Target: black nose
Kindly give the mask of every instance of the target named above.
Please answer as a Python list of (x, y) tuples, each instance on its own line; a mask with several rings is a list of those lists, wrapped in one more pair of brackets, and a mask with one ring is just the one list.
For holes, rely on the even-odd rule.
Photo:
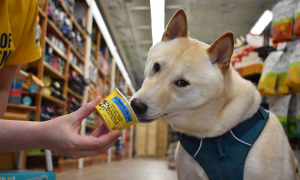
[(140, 101), (136, 98), (134, 98), (131, 102), (131, 106), (136, 114), (142, 114), (146, 112), (148, 107), (147, 105)]

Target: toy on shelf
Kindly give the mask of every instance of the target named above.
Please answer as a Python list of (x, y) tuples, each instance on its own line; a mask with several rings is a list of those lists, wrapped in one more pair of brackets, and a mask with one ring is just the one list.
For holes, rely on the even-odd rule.
[(50, 120), (59, 116), (62, 116), (63, 114), (62, 107), (58, 105), (49, 103), (45, 103), (47, 104), (42, 104), (41, 108), (41, 112), (40, 121), (45, 121)]
[(71, 113), (79, 109), (81, 106), (78, 100), (77, 100), (72, 96), (69, 95), (67, 101), (67, 109), (68, 113)]
[(59, 55), (54, 52), (52, 47), (46, 44), (46, 47), (44, 60), (51, 66), (61, 74), (65, 73), (64, 72), (65, 64), (65, 62)]
[(66, 97), (60, 92), (62, 88), (63, 84), (63, 81), (59, 80), (54, 80), (50, 77), (49, 76), (45, 76), (43, 77), (43, 81), (45, 85), (45, 87), (41, 90), (47, 95), (52, 96), (63, 101), (67, 100), (66, 99)]
[(69, 72), (68, 87), (76, 93), (82, 96), (83, 94), (83, 92), (86, 86), (90, 83), (89, 79), (84, 78), (84, 77), (75, 70), (70, 70)]

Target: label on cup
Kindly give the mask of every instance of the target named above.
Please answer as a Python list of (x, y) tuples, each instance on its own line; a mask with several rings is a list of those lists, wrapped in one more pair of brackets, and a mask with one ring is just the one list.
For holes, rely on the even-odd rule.
[(100, 117), (109, 131), (116, 130), (116, 129), (121, 130), (134, 124), (137, 123), (137, 118), (128, 102), (121, 92), (117, 89), (116, 89), (108, 96), (96, 106), (95, 105), (95, 109), (97, 113)]

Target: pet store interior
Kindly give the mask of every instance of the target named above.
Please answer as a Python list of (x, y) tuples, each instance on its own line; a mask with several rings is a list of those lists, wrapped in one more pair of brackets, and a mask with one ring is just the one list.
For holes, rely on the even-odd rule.
[[(210, 45), (223, 34), (229, 31), (234, 33), (234, 50), (231, 59), (231, 66), (244, 78), (254, 83), (262, 96), (261, 105), (264, 109), (273, 112), (281, 123), (296, 158), (300, 160), (300, 30), (300, 0), (180, 0), (38, 0), (38, 16), (37, 20), (42, 57), (38, 60), (30, 63), (20, 65), (10, 90), (8, 104), (2, 121), (18, 120), (25, 121), (50, 121), (55, 118), (75, 112), (83, 105), (94, 100), (99, 95), (103, 100), (117, 88), (125, 97), (130, 97), (141, 88), (144, 78), (144, 71), (149, 50), (154, 45), (160, 41), (169, 21), (178, 9), (182, 8), (186, 12), (190, 37), (206, 43)], [(122, 134), (110, 148), (101, 154), (80, 158), (72, 158), (48, 149), (35, 149), (23, 151), (0, 153), (0, 180), (6, 180), (34, 180), (80, 180), (84, 179), (111, 180), (172, 180), (177, 179), (175, 160), (175, 151), (178, 141), (177, 134), (170, 125), (157, 120), (150, 123), (136, 123), (122, 130)], [(83, 120), (78, 133), (82, 136), (90, 136), (103, 122), (100, 117), (95, 111)]]

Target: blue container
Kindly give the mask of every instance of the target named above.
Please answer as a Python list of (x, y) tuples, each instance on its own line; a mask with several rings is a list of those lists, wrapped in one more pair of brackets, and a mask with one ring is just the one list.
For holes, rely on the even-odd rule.
[(9, 180), (7, 179), (14, 180), (26, 180), (30, 179), (35, 180), (56, 180), (56, 173), (54, 172), (36, 171), (28, 170), (0, 170), (0, 178), (1, 180), (4, 179)]

